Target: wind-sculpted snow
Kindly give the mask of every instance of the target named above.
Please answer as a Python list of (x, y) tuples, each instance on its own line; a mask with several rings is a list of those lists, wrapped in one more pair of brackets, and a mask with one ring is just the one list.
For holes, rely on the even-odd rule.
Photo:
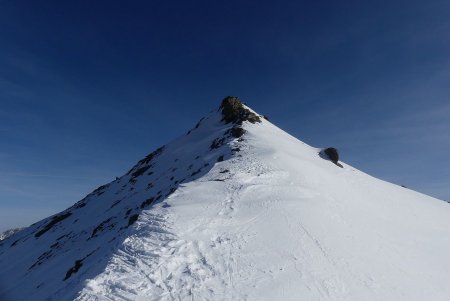
[[(191, 131), (147, 156), (122, 177), (101, 187), (67, 210), (35, 224), (0, 243), (0, 300), (282, 300), (450, 300), (450, 290), (447, 279), (450, 263), (447, 259), (450, 248), (450, 208), (449, 204), (369, 176), (340, 161), (341, 168), (318, 155), (321, 149), (312, 148), (279, 129), (263, 118), (254, 123), (240, 119), (236, 122), (224, 120), (220, 110), (202, 119)], [(234, 116), (260, 116), (243, 106), (246, 111)]]

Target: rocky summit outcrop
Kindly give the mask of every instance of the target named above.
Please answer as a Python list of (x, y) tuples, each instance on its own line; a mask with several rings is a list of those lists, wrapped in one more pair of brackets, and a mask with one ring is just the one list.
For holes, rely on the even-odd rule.
[(232, 96), (227, 96), (222, 102), (220, 108), (222, 110), (223, 120), (227, 123), (231, 123), (242, 124), (243, 121), (248, 121), (251, 123), (260, 123), (261, 119), (258, 115), (248, 109), (244, 105), (239, 99), (238, 97)]

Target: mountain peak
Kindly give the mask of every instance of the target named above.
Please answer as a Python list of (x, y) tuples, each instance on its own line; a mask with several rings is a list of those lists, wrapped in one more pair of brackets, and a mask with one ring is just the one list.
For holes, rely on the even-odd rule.
[(12, 301), (43, 300), (73, 301), (110, 300), (296, 300), (450, 300), (448, 281), (450, 241), (442, 238), (450, 237), (450, 208), (448, 204), (393, 184), (376, 179), (340, 161), (338, 151), (332, 148), (323, 150), (307, 145), (265, 120), (236, 97), (230, 95), (222, 101), (220, 109), (205, 116), (191, 130), (140, 160), (128, 173), (97, 189), (76, 204), (60, 213), (38, 222), (0, 242), (0, 300)]
[(223, 99), (220, 107), (223, 116), (223, 120), (227, 123), (231, 123), (242, 124), (243, 121), (248, 121), (252, 124), (262, 122), (259, 116), (250, 110), (240, 101), (238, 97), (232, 96), (228, 96)]

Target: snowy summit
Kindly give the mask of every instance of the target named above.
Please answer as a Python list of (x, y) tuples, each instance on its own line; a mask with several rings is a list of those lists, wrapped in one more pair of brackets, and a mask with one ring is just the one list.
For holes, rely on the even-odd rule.
[(340, 161), (337, 151), (314, 148), (291, 136), (242, 103), (235, 97), (226, 97), (219, 108), (200, 120), (193, 129), (142, 159), (123, 176), (97, 189), (69, 208), (20, 231), (0, 242), (0, 301), (79, 300), (347, 300), (450, 300), (450, 204), (372, 177)]

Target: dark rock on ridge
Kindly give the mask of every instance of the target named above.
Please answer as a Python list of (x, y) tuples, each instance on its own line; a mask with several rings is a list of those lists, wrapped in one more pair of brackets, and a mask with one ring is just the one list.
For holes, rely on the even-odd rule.
[(241, 101), (237, 97), (231, 96), (227, 96), (222, 102), (220, 109), (222, 110), (223, 120), (227, 123), (231, 123), (242, 124), (242, 122), (247, 121), (253, 123), (262, 122), (259, 116), (249, 110), (245, 108)]
[(320, 152), (321, 157), (325, 159), (329, 159), (331, 161), (336, 165), (342, 168), (344, 167), (338, 162), (339, 160), (339, 154), (337, 149), (333, 147), (328, 147)]

